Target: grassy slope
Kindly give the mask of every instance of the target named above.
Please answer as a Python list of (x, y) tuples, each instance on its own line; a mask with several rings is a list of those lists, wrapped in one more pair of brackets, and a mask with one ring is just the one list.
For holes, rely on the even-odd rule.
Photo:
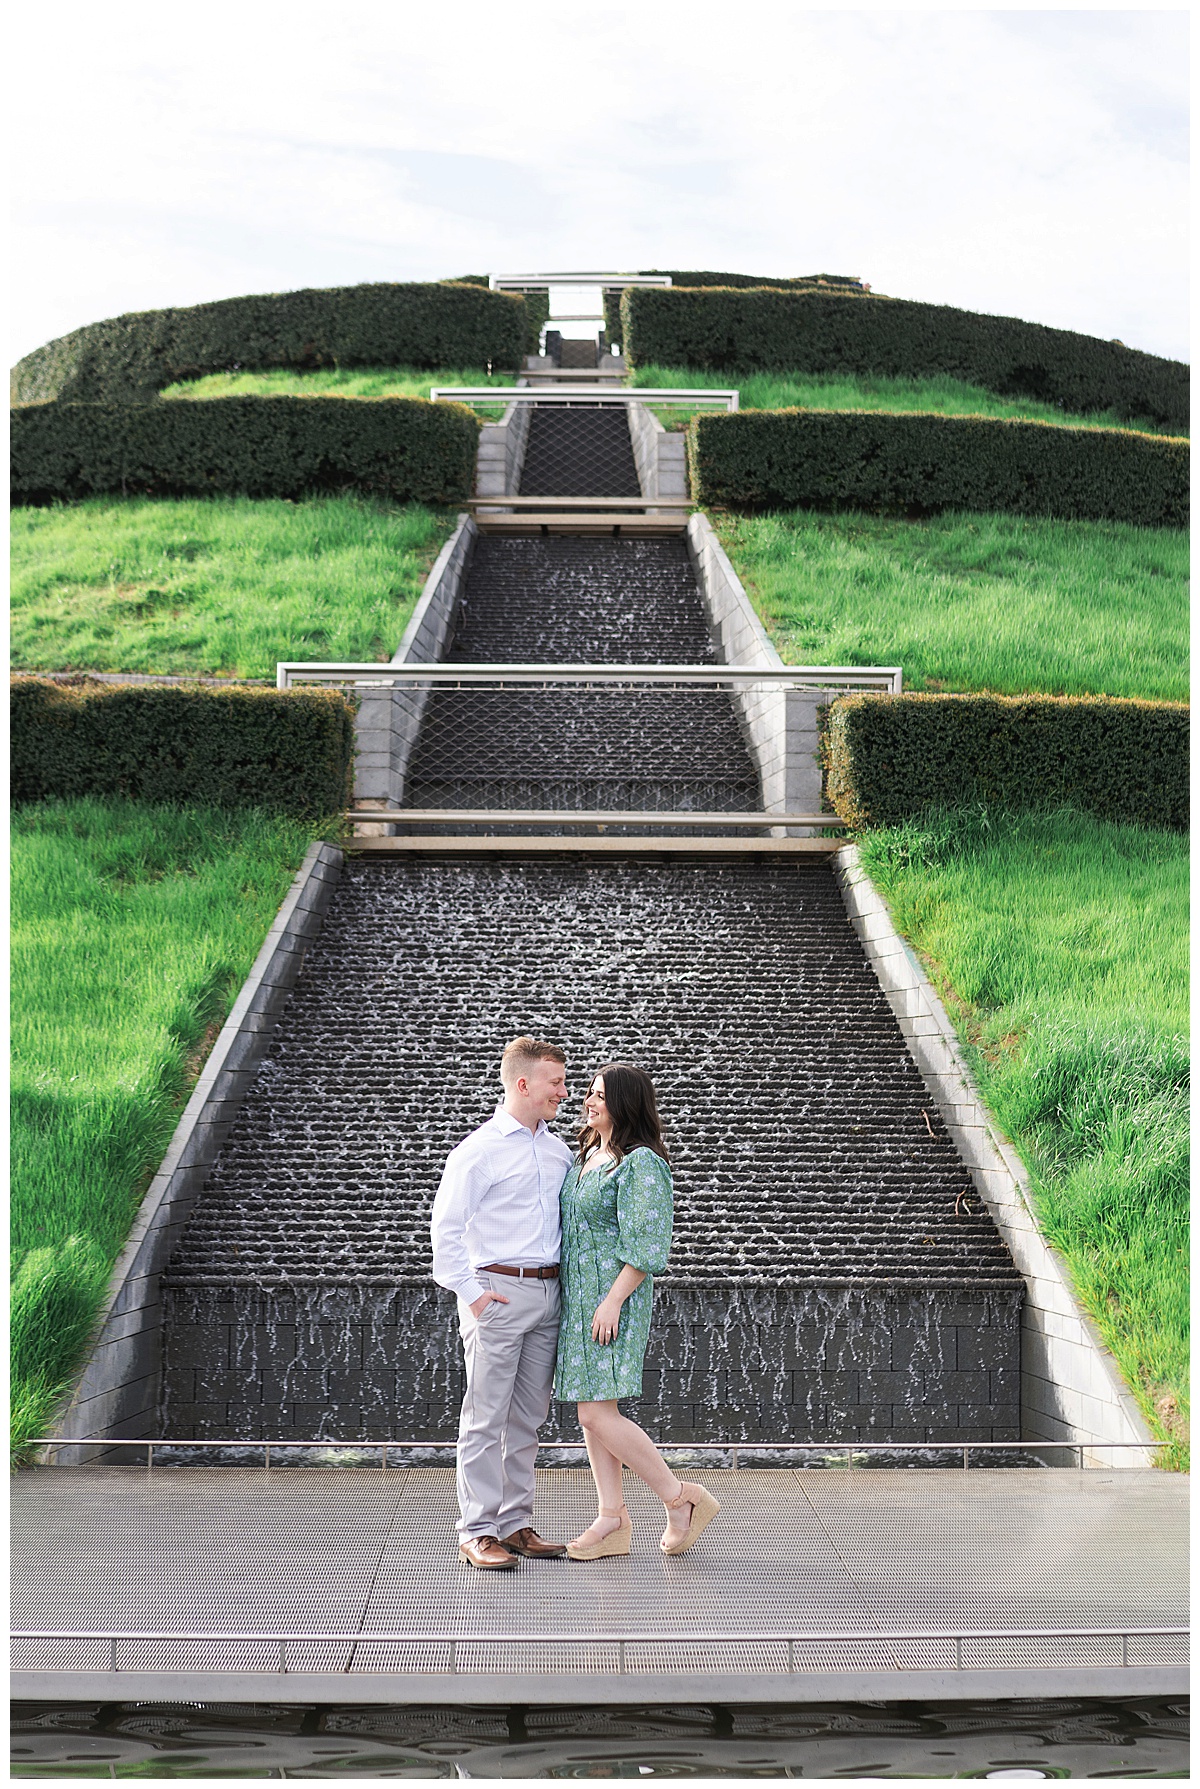
[(313, 835), (310, 827), (276, 816), (206, 809), (178, 811), (115, 801), (86, 800), (26, 807), (16, 813), (12, 857), (12, 1094), (13, 1404), (16, 1441), (40, 1432), (62, 1383), (79, 1364), (110, 1271), (140, 1198), (166, 1148), (184, 1101)]
[(233, 499), (160, 500), (105, 498), (13, 512), (12, 654), (15, 668), (30, 670), (111, 670), (224, 675), (273, 679), (277, 660), (287, 658), (385, 660), (394, 652), (430, 565), (453, 525), (453, 517), (416, 504), (397, 508), (351, 495), (302, 501)]
[(907, 688), (1130, 695), (1183, 700), (1188, 694), (1188, 542), (1186, 532), (1109, 523), (1061, 522), (995, 515), (950, 513), (918, 522), (853, 513), (834, 516), (799, 510), (758, 517), (715, 516), (721, 538), (785, 661), (798, 664), (900, 664)]
[(510, 373), (490, 374), (479, 368), (437, 370), (375, 367), (350, 369), (326, 368), (304, 373), (285, 368), (261, 372), (220, 373), (167, 387), (160, 395), (168, 399), (204, 399), (234, 395), (329, 395), (366, 398), (401, 397), (428, 399), (432, 385), (512, 386), (516, 376)]
[[(1147, 432), (1164, 432), (1150, 421), (1130, 422), (1109, 411), (1078, 415), (1033, 399), (1004, 398), (983, 388), (948, 376), (926, 379), (844, 374), (721, 374), (693, 369), (649, 365), (634, 372), (632, 384), (653, 387), (738, 388), (742, 409), (772, 409), (795, 407), (846, 410), (922, 411), (1047, 421), (1078, 427), (1138, 429)], [(678, 428), (690, 413), (664, 410), (663, 421)]]
[(1043, 1228), (1067, 1258), (1078, 1289), (1157, 1432), (1184, 1440), (1188, 1413), (1187, 1199), (1188, 1195), (1188, 840), (1182, 835), (1116, 826), (1077, 814), (1001, 816), (962, 813), (867, 835), (859, 844), (865, 866), (891, 905), (898, 928), (919, 950), (947, 1001), (988, 1103), (1031, 1171)]

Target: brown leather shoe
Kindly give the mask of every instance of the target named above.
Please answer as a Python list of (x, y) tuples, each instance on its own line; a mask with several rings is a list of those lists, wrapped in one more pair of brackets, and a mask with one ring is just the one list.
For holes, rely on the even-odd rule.
[(517, 1555), (503, 1546), (495, 1536), (469, 1537), (461, 1543), (459, 1549), (459, 1558), (479, 1569), (494, 1570), (513, 1569), (518, 1563)]
[(500, 1544), (504, 1547), (527, 1558), (537, 1559), (563, 1556), (566, 1551), (565, 1544), (552, 1544), (542, 1540), (531, 1526), (525, 1526), (504, 1539)]

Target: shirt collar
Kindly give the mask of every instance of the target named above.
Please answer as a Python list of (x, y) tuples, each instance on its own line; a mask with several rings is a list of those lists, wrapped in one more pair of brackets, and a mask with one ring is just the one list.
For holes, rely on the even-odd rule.
[[(518, 1131), (528, 1129), (510, 1113), (508, 1113), (502, 1103), (497, 1106), (493, 1121), (502, 1134), (513, 1134)], [(532, 1134), (535, 1138), (546, 1132), (548, 1128), (544, 1120), (540, 1120), (536, 1129)]]

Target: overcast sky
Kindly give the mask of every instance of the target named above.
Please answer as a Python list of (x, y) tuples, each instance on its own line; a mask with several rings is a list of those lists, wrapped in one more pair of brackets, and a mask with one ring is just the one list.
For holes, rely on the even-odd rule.
[(775, 275), (827, 271), (859, 275), (882, 293), (1029, 318), (1186, 359), (1188, 14), (1182, 10), (801, 10), (769, 0), (618, 0), (611, 6), (492, 4), (225, 0), (194, 8), (127, 0), (28, 8), (16, 32), (8, 95), (17, 112), (16, 244), (11, 359), (81, 324), (127, 311), (296, 287), (498, 271), (689, 266)]

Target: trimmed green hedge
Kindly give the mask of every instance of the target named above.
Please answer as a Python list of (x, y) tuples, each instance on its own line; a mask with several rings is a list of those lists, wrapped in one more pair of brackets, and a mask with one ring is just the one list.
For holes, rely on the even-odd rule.
[(351, 797), (354, 732), (354, 713), (340, 692), (328, 690), (282, 692), (238, 686), (220, 690), (201, 685), (110, 685), (85, 679), (70, 685), (35, 677), (15, 676), (10, 683), (11, 794), (14, 801), (117, 795), (140, 801), (268, 808), (307, 818), (321, 818), (345, 809)]
[(422, 368), (492, 365), (498, 369), (516, 369), (527, 347), (527, 305), (519, 295), (492, 292), (469, 281), (419, 284), (373, 284), (236, 298), (185, 308), (128, 314), (81, 328), (34, 351), (15, 366), (11, 382), (13, 403), (147, 401), (168, 384), (226, 370), (404, 365)]
[(775, 507), (844, 508), (929, 513), (948, 508), (1012, 512), (1072, 519), (1110, 519), (1151, 526), (1185, 526), (1189, 518), (1189, 441), (1119, 429), (1070, 428), (1036, 421), (929, 413), (787, 409), (698, 415), (688, 427), (688, 451), (692, 490), (698, 502), (738, 508)]
[[(538, 354), (542, 326), (548, 321), (550, 310), (549, 292), (541, 287), (524, 290), (520, 295), (525, 303), (527, 315), (527, 328), (525, 353)], [(489, 287), (489, 278), (486, 274), (457, 276), (457, 282)]]
[[(716, 287), (737, 289), (762, 288), (793, 290), (815, 290), (832, 287), (848, 294), (867, 294), (869, 290), (857, 277), (821, 273), (813, 275), (777, 278), (707, 271), (649, 269), (641, 271), (652, 274), (665, 274), (671, 278), (674, 288)], [(623, 341), (620, 305), (622, 292), (605, 289), (604, 300), (606, 328), (610, 341)]]
[(804, 276), (762, 277), (743, 274), (688, 270), (651, 269), (644, 272), (671, 277), (673, 288), (721, 287), (728, 288), (818, 289), (822, 286), (831, 286), (864, 293), (866, 289), (857, 277), (822, 273)]
[(895, 696), (855, 694), (836, 699), (826, 711), (821, 740), (827, 798), (840, 817), (856, 828), (897, 824), (928, 809), (976, 803), (1021, 809), (1073, 806), (1117, 822), (1186, 829), (1189, 809), (1189, 710), (1185, 704), (1093, 697), (910, 694)]
[(909, 377), (949, 374), (1006, 396), (1034, 397), (1078, 414), (1110, 409), (1127, 419), (1149, 418), (1160, 425), (1187, 431), (1189, 414), (1189, 369), (1185, 364), (1070, 331), (934, 305), (882, 297), (861, 298), (816, 291), (627, 288), (621, 297), (622, 345), (630, 362), (727, 371), (841, 372)]
[(17, 409), (11, 417), (11, 502), (33, 504), (106, 492), (169, 496), (244, 494), (253, 497), (297, 497), (307, 492), (355, 489), (400, 501), (444, 502), (470, 496), (480, 424), (464, 406), (406, 399), (271, 396), (222, 398), (193, 403), (116, 404), (43, 404)]

